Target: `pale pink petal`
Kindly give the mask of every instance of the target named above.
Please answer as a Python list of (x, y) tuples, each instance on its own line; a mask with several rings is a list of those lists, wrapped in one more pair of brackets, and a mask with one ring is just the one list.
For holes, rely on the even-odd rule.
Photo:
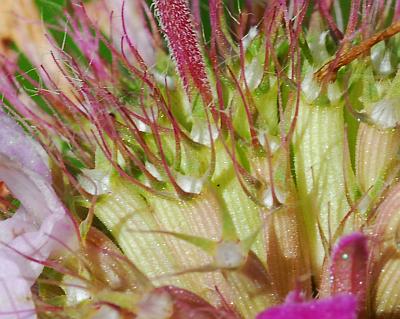
[(15, 162), (22, 166), (39, 174), (45, 179), (50, 180), (50, 173), (47, 164), (45, 163), (44, 152), (40, 152), (40, 147), (38, 144), (27, 138), (22, 128), (17, 125), (14, 120), (3, 114), (0, 109), (0, 154), (7, 156), (10, 160)]
[[(126, 27), (127, 36), (148, 66), (152, 66), (155, 62), (155, 52), (153, 38), (147, 26), (142, 6), (142, 0), (132, 0), (128, 1), (120, 0), (99, 0), (86, 5), (86, 6), (89, 17), (102, 28), (101, 29), (107, 33), (111, 30), (111, 37), (114, 44), (117, 48), (121, 48), (121, 40), (125, 35), (122, 20), (122, 8)], [(128, 56), (129, 56), (129, 49), (125, 49)], [(110, 26), (110, 21), (112, 22)]]
[(62, 248), (60, 242), (73, 248), (77, 246), (77, 238), (74, 225), (54, 191), (51, 185), (51, 177), (45, 158), (41, 154), (40, 146), (29, 137), (25, 135), (22, 129), (0, 110), (0, 180), (5, 182), (12, 195), (19, 200), (21, 205), (17, 212), (10, 218), (0, 222), (0, 285), (0, 318), (36, 318), (30, 289), (43, 269), (43, 264), (53, 252)]
[(32, 300), (30, 298), (31, 293), (30, 288), (31, 286), (29, 282), (24, 279), (16, 263), (11, 256), (3, 251), (0, 251), (0, 273), (3, 274), (7, 274), (7, 277), (2, 275), (0, 278), (0, 318), (11, 319), (31, 319), (36, 318), (36, 314)]

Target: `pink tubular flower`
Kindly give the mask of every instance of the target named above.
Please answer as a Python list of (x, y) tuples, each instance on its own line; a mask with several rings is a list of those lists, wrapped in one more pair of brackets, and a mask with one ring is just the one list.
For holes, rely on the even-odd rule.
[(334, 248), (329, 263), (329, 269), (324, 274), (322, 289), (320, 295), (330, 294), (331, 297), (322, 298), (318, 300), (309, 301), (305, 301), (299, 290), (295, 290), (288, 295), (284, 304), (276, 307), (271, 308), (258, 315), (257, 319), (290, 319), (299, 318), (306, 319), (310, 318), (329, 319), (355, 319), (359, 315), (364, 313), (364, 308), (366, 284), (368, 251), (367, 242), (367, 237), (360, 232), (356, 232), (342, 237)]
[(339, 295), (334, 297), (313, 301), (305, 302), (298, 294), (298, 292), (292, 292), (288, 297), (285, 304), (271, 308), (258, 315), (256, 319), (298, 319), (296, 318), (309, 319), (315, 318), (322, 319), (356, 319), (356, 305), (357, 307), (356, 299), (351, 295)]
[(43, 269), (45, 262), (52, 253), (61, 248), (60, 242), (72, 247), (76, 244), (73, 224), (51, 186), (51, 178), (49, 169), (41, 153), (40, 146), (24, 134), (23, 130), (7, 115), (0, 111), (0, 180), (6, 184), (9, 191), (20, 201), (20, 206), (12, 217), (0, 222), (0, 314), (1, 318), (36, 318), (32, 297), (30, 289)]

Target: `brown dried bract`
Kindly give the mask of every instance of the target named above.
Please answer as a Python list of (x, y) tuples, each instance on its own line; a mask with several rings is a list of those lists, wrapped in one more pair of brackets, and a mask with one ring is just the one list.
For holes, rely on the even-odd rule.
[(373, 46), (378, 43), (391, 37), (400, 32), (400, 21), (395, 23), (383, 31), (363, 41), (358, 45), (348, 50), (334, 59), (328, 62), (324, 65), (314, 74), (314, 78), (321, 83), (331, 82), (335, 80), (337, 71), (343, 66), (347, 65), (366, 52)]

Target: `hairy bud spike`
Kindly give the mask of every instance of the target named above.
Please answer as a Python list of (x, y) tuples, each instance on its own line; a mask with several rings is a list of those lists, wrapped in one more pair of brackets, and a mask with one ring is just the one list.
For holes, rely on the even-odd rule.
[(190, 85), (193, 84), (200, 92), (206, 104), (211, 103), (211, 91), (208, 80), (202, 55), (200, 51), (198, 41), (193, 24), (189, 9), (185, 0), (157, 0), (155, 3), (157, 12), (164, 32), (168, 41), (177, 65), (178, 70), (188, 94), (190, 91)]

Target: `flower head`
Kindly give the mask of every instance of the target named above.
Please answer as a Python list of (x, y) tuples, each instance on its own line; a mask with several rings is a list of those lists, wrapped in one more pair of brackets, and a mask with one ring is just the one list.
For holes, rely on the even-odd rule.
[[(399, 98), (400, 73), (395, 69), (400, 60), (398, 49), (398, 12), (385, 2), (352, 1), (346, 10), (339, 1), (270, 1), (262, 6), (247, 0), (239, 8), (221, 0), (208, 0), (209, 19), (200, 19), (204, 10), (195, 0), (191, 9), (187, 0), (154, 0), (149, 8), (143, 1), (67, 1), (56, 24), (47, 25), (52, 52), (44, 65), (15, 37), (16, 50), (24, 51), (33, 69), (26, 70), (15, 54), (3, 56), (0, 90), (4, 99), (4, 108), (16, 115), (43, 146), (52, 165), (52, 171), (35, 156), (33, 163), (26, 160), (26, 153), (36, 154), (30, 147), (7, 147), (4, 156), (18, 160), (4, 162), (5, 193), (16, 197), (39, 234), (70, 225), (60, 199), (79, 222), (80, 248), (61, 261), (62, 267), (47, 267), (41, 278), (47, 281), (35, 296), (44, 316), (54, 311), (71, 318), (99, 318), (107, 316), (145, 318), (288, 318), (295, 316), (333, 318), (398, 315), (395, 298), (386, 298), (387, 274), (397, 270), (398, 212), (399, 135), (396, 102)], [(30, 261), (36, 263), (35, 279), (53, 248), (54, 240), (49, 240), (43, 255)], [(12, 250), (22, 261), (26, 253), (23, 245)], [(13, 188), (12, 179), (32, 186)], [(391, 284), (390, 291), (397, 296), (399, 285)], [(34, 281), (24, 281), (26, 292)], [(0, 139), (11, 140), (1, 130)], [(7, 221), (17, 221), (19, 211)], [(56, 197), (51, 182), (61, 199)]]

